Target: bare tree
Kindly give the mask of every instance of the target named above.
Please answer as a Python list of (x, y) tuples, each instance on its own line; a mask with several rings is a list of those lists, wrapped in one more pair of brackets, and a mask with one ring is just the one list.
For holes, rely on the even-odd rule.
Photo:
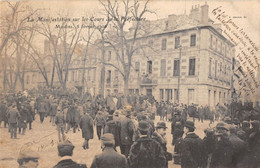
[[(111, 19), (112, 29), (113, 27), (113, 33), (109, 33), (109, 34), (106, 38), (105, 42), (107, 46), (113, 49), (120, 64), (119, 65), (111, 63), (103, 63), (113, 67), (118, 70), (118, 71), (122, 76), (124, 80), (124, 94), (128, 94), (128, 83), (131, 70), (132, 62), (132, 58), (134, 54), (138, 47), (135, 44), (137, 39), (141, 21), (142, 21), (147, 13), (154, 13), (148, 9), (149, 0), (140, 2), (137, 0), (132, 1), (128, 0), (120, 1), (114, 1), (109, 0), (105, 1), (100, 1), (105, 11)], [(124, 30), (128, 27), (129, 20), (134, 21), (133, 32), (127, 32)]]
[(28, 55), (26, 55), (24, 51), (26, 42), (22, 38), (32, 38), (27, 33), (31, 31), (32, 27), (30, 23), (27, 22), (27, 18), (34, 15), (38, 10), (33, 10), (24, 2), (19, 2), (13, 3), (6, 1), (1, 3), (1, 5), (5, 6), (5, 12), (1, 12), (1, 32), (0, 55), (0, 59), (2, 63), (2, 67), (4, 75), (4, 87), (6, 87), (6, 83), (12, 91), (15, 89), (18, 79), (22, 85), (22, 89), (24, 89), (24, 74), (26, 67), (26, 63), (28, 59)]
[[(63, 89), (66, 89), (66, 85), (68, 80), (69, 68), (75, 49), (80, 40), (82, 27), (75, 24), (73, 21), (69, 20), (65, 20), (60, 23), (60, 24), (58, 28), (52, 25), (48, 22), (41, 22), (41, 25), (39, 25), (39, 33), (48, 39), (50, 46), (49, 44), (48, 50), (53, 59), (53, 65), (52, 74), (51, 85), (52, 87), (55, 72), (55, 68), (57, 69), (57, 73), (59, 81)], [(71, 28), (65, 28), (67, 24), (71, 24)], [(67, 14), (62, 16), (63, 17), (69, 17), (69, 16), (68, 12)]]

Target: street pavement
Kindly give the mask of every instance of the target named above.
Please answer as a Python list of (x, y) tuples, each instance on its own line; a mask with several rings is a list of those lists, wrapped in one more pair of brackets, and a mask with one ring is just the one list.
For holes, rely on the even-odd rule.
[[(28, 147), (38, 152), (41, 156), (39, 162), (39, 168), (48, 168), (52, 167), (59, 162), (59, 158), (57, 148), (58, 140), (58, 136), (56, 126), (53, 126), (49, 121), (49, 117), (45, 118), (44, 122), (41, 124), (39, 120), (39, 116), (37, 114), (36, 119), (33, 123), (33, 130), (26, 130), (26, 134), (22, 135), (18, 134), (18, 139), (11, 139), (8, 132), (8, 128), (3, 128), (3, 122), (0, 131), (0, 168), (18, 167), (17, 158), (19, 153), (21, 149)], [(77, 162), (87, 164), (87, 167), (90, 167), (94, 156), (101, 153), (101, 144), (96, 135), (96, 130), (94, 130), (94, 139), (90, 140), (89, 144), (90, 148), (85, 151), (82, 147), (84, 140), (81, 135), (81, 131), (76, 130), (78, 131), (74, 134), (71, 129), (66, 136), (75, 146), (73, 155), (73, 159)], [(195, 125), (196, 128), (195, 133), (202, 138), (204, 137), (204, 129), (209, 127), (209, 121), (207, 120), (202, 123), (197, 121), (196, 118)], [(171, 144), (172, 139), (171, 130), (171, 123), (167, 121), (167, 144), (168, 152), (173, 153), (174, 148)], [(173, 164), (173, 161), (169, 161), (169, 168), (178, 168), (181, 166)], [(155, 126), (159, 119), (157, 115), (154, 122)], [(120, 151), (119, 147), (117, 150)], [(210, 126), (214, 126), (214, 124)]]

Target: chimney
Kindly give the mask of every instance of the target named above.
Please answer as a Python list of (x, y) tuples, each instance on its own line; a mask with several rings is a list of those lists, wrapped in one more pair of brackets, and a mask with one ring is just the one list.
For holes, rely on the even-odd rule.
[(201, 24), (208, 24), (208, 19), (209, 19), (208, 15), (208, 11), (209, 7), (206, 2), (205, 5), (201, 6)]

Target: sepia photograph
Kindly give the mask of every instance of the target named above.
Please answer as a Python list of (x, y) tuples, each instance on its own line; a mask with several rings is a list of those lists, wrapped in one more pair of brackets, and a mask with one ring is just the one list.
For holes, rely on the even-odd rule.
[(152, 168), (260, 168), (260, 0), (33, 0), (0, 0), (0, 168)]

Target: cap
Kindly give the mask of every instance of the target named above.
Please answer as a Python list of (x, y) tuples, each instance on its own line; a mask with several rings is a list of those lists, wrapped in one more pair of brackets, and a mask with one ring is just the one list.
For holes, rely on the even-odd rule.
[(102, 141), (104, 145), (114, 144), (114, 138), (113, 134), (109, 133), (106, 133), (102, 135), (101, 138)]
[(232, 124), (231, 119), (230, 117), (225, 117), (224, 120), (224, 122), (228, 124)]
[(150, 128), (149, 123), (145, 121), (140, 121), (138, 124), (138, 129), (142, 131), (148, 131)]
[(195, 130), (194, 122), (190, 121), (186, 121), (184, 126), (188, 128), (194, 128)]
[(158, 121), (160, 122), (157, 122), (157, 124), (156, 128), (167, 128), (166, 123), (162, 121)]
[(228, 131), (229, 130), (226, 124), (227, 123), (221, 122), (217, 124), (216, 127), (217, 129), (222, 130), (227, 130)]
[(71, 142), (67, 140), (67, 141), (62, 142), (58, 144), (58, 151), (60, 156), (68, 156), (72, 155), (72, 152), (74, 148), (74, 146)]

